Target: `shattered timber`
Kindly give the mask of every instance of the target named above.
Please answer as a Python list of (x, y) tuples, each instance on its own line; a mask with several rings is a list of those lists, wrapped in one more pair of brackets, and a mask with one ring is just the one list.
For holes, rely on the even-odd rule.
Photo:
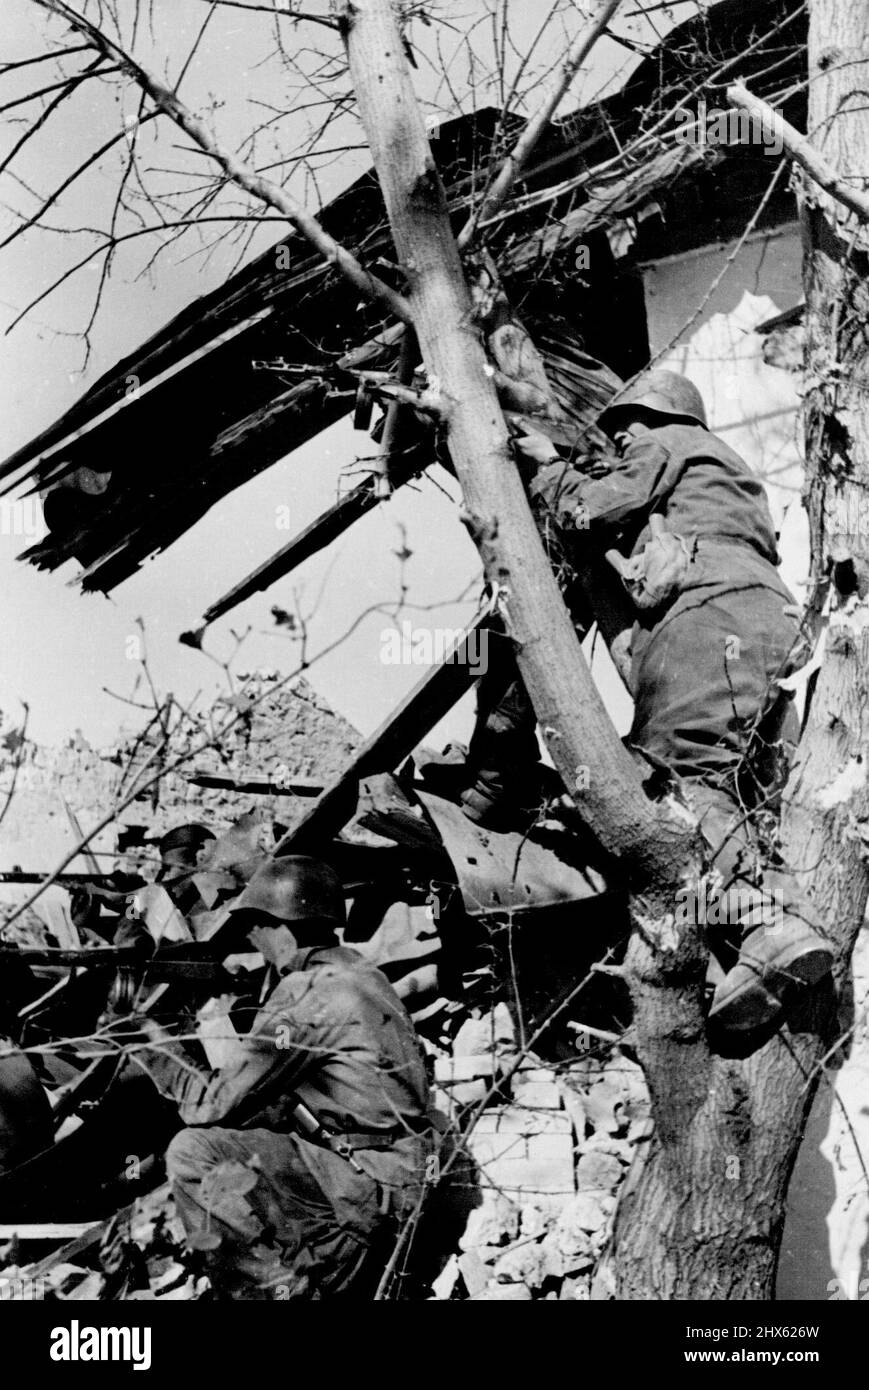
[[(869, 1195), (859, 1083), (869, 1067), (868, 650), (869, 118), (858, 99), (869, 80), (869, 17), (859, 0), (553, 3), (547, 14), (507, 0), (459, 3), (11, 0), (17, 57), (3, 64), (6, 255), (39, 245), (39, 279), (16, 290), (12, 343), (95, 263), (82, 332), (63, 332), (101, 360), (100, 332), (129, 349), (69, 407), (31, 408), (0, 469), (3, 521), (39, 499), (40, 535), (15, 548), (46, 605), (62, 570), (82, 606), (108, 594), (119, 606), (153, 568), (184, 587), (183, 546), (262, 483), (334, 427), (345, 457), (330, 504), (245, 573), (209, 556), (210, 599), (192, 627), (163, 605), (156, 624), (223, 685), (162, 695), (146, 658), (147, 624), (135, 621), (135, 718), (98, 750), (71, 718), (60, 748), (30, 732), (48, 694), (29, 689), (23, 719), (0, 715), (0, 1298), (62, 1301), (529, 1301), (857, 1299), (866, 1265)], [(320, 651), (298, 588), (369, 523), (437, 489), (450, 509), (427, 535), (394, 521), (399, 596), (373, 605), (395, 639), (379, 663), (424, 667), (361, 732), (325, 698), (319, 664), (363, 623), (365, 586), (320, 587), (333, 623)], [(444, 546), (460, 568), (473, 543), (477, 573), (463, 628), (434, 629), (412, 578)], [(155, 332), (124, 337), (116, 283), (125, 259), (180, 311)], [(244, 667), (247, 640), (269, 611), (286, 663)], [(194, 239), (215, 265), (201, 295), (188, 267)], [(62, 115), (96, 91), (84, 124)]]

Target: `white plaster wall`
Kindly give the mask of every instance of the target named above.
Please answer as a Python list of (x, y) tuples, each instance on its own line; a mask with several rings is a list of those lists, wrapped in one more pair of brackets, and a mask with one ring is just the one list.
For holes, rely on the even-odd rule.
[[(799, 589), (807, 571), (807, 527), (799, 496), (802, 477), (802, 461), (797, 413), (799, 384), (790, 372), (763, 362), (763, 339), (753, 329), (801, 300), (801, 251), (797, 227), (788, 227), (747, 240), (706, 303), (706, 296), (733, 251), (733, 246), (713, 247), (658, 262), (646, 268), (644, 276), (651, 354), (664, 353), (658, 365), (688, 374), (703, 394), (712, 428), (734, 448), (766, 482), (775, 523), (781, 534), (784, 579)], [(683, 329), (688, 318), (694, 319), (686, 333)]]

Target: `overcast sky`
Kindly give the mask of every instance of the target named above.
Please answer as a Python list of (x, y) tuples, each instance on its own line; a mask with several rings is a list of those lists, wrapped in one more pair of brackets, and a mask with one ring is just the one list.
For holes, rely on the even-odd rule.
[[(185, 700), (223, 680), (213, 663), (177, 643), (178, 633), (196, 624), (204, 608), (288, 539), (275, 530), (275, 504), (290, 503), (295, 531), (335, 500), (337, 474), (372, 445), (345, 421), (221, 501), (192, 531), (107, 597), (84, 596), (67, 582), (76, 572), (43, 574), (12, 559), (30, 540), (1, 534), (4, 652), (0, 681), (0, 707), (6, 724), (18, 721), (21, 699), (31, 705), (30, 733), (42, 742), (58, 742), (79, 728), (94, 745), (105, 745), (131, 720), (131, 710), (107, 692), (129, 696), (136, 674), (128, 640), (142, 617), (155, 684)], [(272, 627), (270, 605), (293, 606), (293, 590), (301, 590), (303, 607), (311, 613), (310, 653), (336, 642), (368, 605), (395, 600), (401, 578), (407, 583), (410, 621), (456, 627), (474, 606), (450, 602), (475, 583), (477, 556), (458, 520), (447, 477), (399, 493), (293, 577), (245, 604), (209, 631), (208, 647), (223, 656), (233, 648), (232, 632), (252, 627), (237, 666), (293, 669), (295, 648)], [(119, 252), (91, 337), (92, 353), (84, 369), (81, 332), (91, 311), (99, 262), (73, 276), (0, 341), (0, 456), (4, 457), (58, 417), (94, 380), (186, 305), (224, 282), (234, 264), (229, 249), (221, 246), (208, 258), (192, 255), (199, 243), (192, 238), (161, 258), (152, 274), (144, 274), (145, 238)], [(271, 19), (229, 7), (216, 11), (184, 78), (183, 95), (193, 108), (210, 108), (219, 133), (236, 146), (251, 125), (250, 99), (295, 111), (285, 72), (266, 59), (271, 49)], [(112, 135), (135, 108), (134, 96), (86, 82), (11, 165), (0, 198), (3, 236), (56, 187), (82, 157)], [(420, 674), (420, 667), (387, 665), (381, 660), (385, 619), (375, 614), (309, 673), (316, 687), (365, 733), (377, 726)], [(40, 228), (21, 237), (0, 255), (0, 311), (6, 325), (92, 243)], [(145, 36), (139, 54), (165, 75), (177, 76), (206, 13), (205, 0), (154, 0), (154, 43)], [(437, 31), (449, 54), (453, 89), (462, 104), (468, 102), (468, 72), (482, 69), (469, 61), (465, 35), (471, 31), (476, 59), (492, 52), (485, 0), (459, 0), (438, 7), (455, 27)], [(115, 187), (109, 171), (99, 171), (77, 182), (46, 219), (52, 227), (104, 225)], [(3, 0), (4, 62), (44, 52), (48, 19), (30, 0)], [(596, 94), (633, 60), (627, 49), (605, 40), (579, 90), (586, 97)], [(352, 152), (323, 166), (318, 188), (326, 201), (365, 167), (365, 155)], [(516, 55), (526, 52), (546, 10), (515, 0), (510, 14)], [(540, 42), (528, 74), (559, 53), (581, 20), (571, 13)], [(437, 96), (435, 33), (416, 26), (415, 37), (432, 55), (416, 77), (425, 100)], [(53, 79), (51, 63), (7, 78), (12, 97)], [(10, 111), (0, 147), (8, 153), (39, 103)], [(161, 136), (160, 154), (189, 169), (191, 157), (171, 148), (177, 132)], [(311, 46), (311, 25), (289, 28), (287, 48)], [(273, 226), (259, 229), (247, 259), (279, 238)], [(460, 733), (468, 709), (451, 719), (445, 732)], [(497, 101), (497, 89), (484, 86), (475, 99)], [(410, 553), (403, 576), (396, 553), (405, 544)], [(659, 32), (670, 28), (670, 15), (654, 13)], [(132, 14), (133, 0), (118, 0), (121, 16)], [(683, 3), (673, 11), (681, 19), (695, 8)], [(639, 33), (636, 20), (623, 23), (622, 32)], [(51, 34), (63, 41), (62, 26), (51, 22)], [(301, 181), (294, 191), (313, 196)]]

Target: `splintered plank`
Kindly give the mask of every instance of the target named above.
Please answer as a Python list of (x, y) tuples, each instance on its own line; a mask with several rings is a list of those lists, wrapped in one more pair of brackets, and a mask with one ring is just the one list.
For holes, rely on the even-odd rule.
[(392, 771), (419, 743), (424, 736), (475, 683), (480, 668), (471, 662), (469, 647), (478, 631), (497, 625), (489, 614), (483, 614), (462, 636), (446, 655), (443, 662), (432, 667), (403, 700), (392, 714), (360, 747), (347, 767), (329, 783), (317, 801), (277, 846), (277, 854), (296, 853), (302, 845), (315, 844), (336, 834), (355, 814), (360, 779), (374, 774)]
[(253, 595), (268, 588), (299, 565), (328, 545), (357, 520), (377, 504), (374, 479), (366, 479), (312, 522), (300, 533), (207, 609), (203, 616), (203, 624), (210, 624)]
[[(38, 1241), (55, 1240), (68, 1242), (86, 1235), (92, 1238), (95, 1231), (102, 1229), (103, 1223), (85, 1222), (28, 1222), (0, 1223), (0, 1240), (8, 1240), (15, 1237), (22, 1241)], [(0, 1281), (4, 1276), (0, 1272)]]
[[(200, 640), (203, 629), (253, 595), (267, 589), (305, 561), (322, 550), (376, 505), (380, 499), (378, 493), (379, 475), (371, 475), (308, 525), (305, 529), (208, 608), (204, 614), (202, 625), (196, 634), (196, 641)], [(413, 464), (402, 463), (390, 471), (390, 484), (394, 490), (422, 471), (430, 459), (417, 457)], [(189, 641), (191, 634), (185, 634), (181, 640)]]

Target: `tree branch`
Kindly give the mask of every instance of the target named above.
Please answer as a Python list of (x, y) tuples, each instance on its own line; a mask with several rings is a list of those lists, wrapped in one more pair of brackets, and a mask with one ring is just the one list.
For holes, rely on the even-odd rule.
[(540, 106), (523, 131), (512, 152), (508, 155), (491, 187), (485, 195), (475, 213), (470, 217), (459, 235), (458, 243), (461, 250), (470, 242), (479, 225), (498, 211), (522, 172), (544, 131), (549, 124), (581, 65), (617, 10), (620, 0), (604, 0), (599, 12), (571, 47), (564, 61), (559, 77), (546, 94)]
[(741, 83), (735, 83), (727, 88), (726, 96), (730, 104), (745, 111), (764, 124), (793, 160), (800, 165), (821, 188), (864, 221), (869, 221), (869, 193), (852, 188), (810, 142), (765, 101), (751, 93)]
[(286, 18), (294, 21), (305, 20), (334, 30), (338, 27), (334, 21), (326, 17), (291, 9), (293, 0), (289, 0), (288, 8), (279, 8), (277, 4), (272, 6), (253, 3), (245, 3), (241, 0), (205, 0), (205, 3), (255, 12), (264, 12), (276, 18)]
[(203, 121), (189, 110), (176, 95), (92, 23), (62, 0), (32, 0), (36, 5), (63, 19), (105, 56), (118, 63), (152, 100), (159, 111), (168, 116), (203, 150), (220, 164), (229, 180), (254, 197), (279, 211), (315, 248), (366, 296), (383, 302), (392, 314), (406, 322), (411, 322), (410, 305), (404, 297), (364, 268), (354, 256), (330, 236), (314, 217), (279, 186), (264, 178), (220, 144)]

